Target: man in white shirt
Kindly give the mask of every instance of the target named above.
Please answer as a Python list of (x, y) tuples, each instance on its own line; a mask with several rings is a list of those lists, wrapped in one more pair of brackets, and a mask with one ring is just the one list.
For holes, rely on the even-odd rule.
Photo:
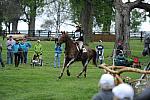
[(10, 36), (6, 43), (7, 49), (7, 64), (12, 64), (13, 62), (13, 54), (12, 47), (15, 43), (15, 39), (14, 41), (12, 36)]

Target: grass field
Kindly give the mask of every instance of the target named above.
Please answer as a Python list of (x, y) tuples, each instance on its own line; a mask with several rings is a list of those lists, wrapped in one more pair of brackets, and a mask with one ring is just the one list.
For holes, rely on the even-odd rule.
[[(92, 65), (92, 63), (89, 64), (87, 72), (87, 78), (82, 77), (78, 79), (76, 76), (80, 71), (82, 69), (81, 64), (80, 62), (77, 62), (70, 66), (71, 77), (67, 77), (66, 72), (60, 81), (57, 78), (59, 74), (61, 69), (57, 68), (53, 68), (54, 52), (54, 42), (52, 41), (42, 41), (43, 49), (43, 53), (44, 65), (43, 67), (39, 67), (31, 68), (30, 64), (29, 62), (33, 55), (33, 49), (32, 47), (29, 51), (29, 55), (28, 64), (24, 65), (26, 64), (19, 65), (19, 68), (15, 68), (14, 65), (8, 65), (7, 64), (5, 68), (0, 68), (0, 100), (91, 100), (92, 96), (99, 91), (97, 85), (100, 77), (103, 72), (103, 70), (101, 70)], [(144, 67), (150, 59), (149, 57), (142, 57), (141, 55), (141, 51), (143, 48), (143, 43), (137, 40), (133, 40), (135, 41), (130, 41), (130, 46), (132, 51), (132, 55), (140, 57), (140, 60)], [(114, 43), (112, 42), (104, 42), (105, 51), (104, 56), (105, 54), (105, 63), (112, 65), (112, 60), (109, 56), (112, 54), (112, 50)], [(6, 62), (6, 44), (5, 46), (6, 41), (3, 41), (1, 37), (0, 38), (0, 42), (2, 42), (4, 49), (2, 54), (4, 62)], [(137, 78), (140, 76), (136, 74), (135, 74), (128, 73), (123, 75), (128, 75), (133, 78)], [(95, 42), (90, 44), (91, 49), (92, 48), (96, 48), (95, 47), (98, 43)], [(33, 46), (37, 42), (33, 41), (31, 42)], [(61, 63), (63, 63), (63, 53), (61, 59)]]

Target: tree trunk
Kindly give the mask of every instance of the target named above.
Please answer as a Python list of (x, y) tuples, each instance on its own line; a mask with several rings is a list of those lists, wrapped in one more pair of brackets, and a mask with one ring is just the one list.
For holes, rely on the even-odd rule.
[(30, 14), (28, 28), (28, 35), (31, 36), (35, 36), (35, 22), (36, 18), (35, 20), (36, 14), (36, 2), (35, 0), (33, 4), (30, 8)]
[(118, 3), (117, 1), (115, 6), (116, 8), (115, 24), (115, 30), (116, 38), (115, 45), (115, 49), (117, 49), (119, 43), (121, 43), (123, 47), (124, 54), (128, 56), (129, 55), (130, 55), (129, 41), (130, 25), (130, 20), (129, 22), (130, 18), (130, 6), (119, 1)]
[(87, 44), (91, 41), (92, 26), (92, 0), (84, 0), (84, 8), (82, 14), (82, 20), (81, 20), (83, 32), (84, 34), (83, 33), (84, 43)]
[(118, 41), (119, 43), (121, 40), (123, 47), (123, 48), (125, 55), (129, 55), (131, 54), (130, 49), (129, 42), (130, 26), (130, 11), (135, 8), (145, 9), (143, 10), (150, 12), (150, 4), (141, 2), (144, 0), (137, 0), (133, 2), (131, 2), (123, 3), (122, 0), (114, 0), (115, 7), (116, 9), (115, 24), (116, 24), (115, 26), (116, 42), (114, 48), (115, 46), (115, 50), (116, 49), (118, 45)]
[(2, 18), (0, 16), (0, 31), (0, 35), (2, 35), (2, 22), (4, 21), (1, 20)]
[(13, 20), (12, 23), (12, 33), (17, 33), (19, 31), (17, 30), (18, 24), (18, 20)]
[(31, 36), (35, 36), (35, 17), (33, 16), (31, 16), (30, 19), (28, 26), (28, 35)]

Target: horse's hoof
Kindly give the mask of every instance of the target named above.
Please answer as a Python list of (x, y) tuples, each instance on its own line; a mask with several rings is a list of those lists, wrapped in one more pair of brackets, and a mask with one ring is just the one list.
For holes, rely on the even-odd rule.
[(79, 75), (77, 75), (77, 78), (79, 78)]
[(58, 79), (61, 79), (61, 76), (59, 76)]
[(67, 73), (68, 76), (70, 76), (70, 73)]

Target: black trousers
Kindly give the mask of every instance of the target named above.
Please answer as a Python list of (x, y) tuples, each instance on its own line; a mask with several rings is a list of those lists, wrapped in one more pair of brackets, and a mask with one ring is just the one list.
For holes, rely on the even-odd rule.
[(20, 54), (18, 53), (14, 53), (15, 59), (14, 58), (15, 62), (14, 60), (15, 64), (15, 67), (18, 67), (19, 66), (20, 58)]

